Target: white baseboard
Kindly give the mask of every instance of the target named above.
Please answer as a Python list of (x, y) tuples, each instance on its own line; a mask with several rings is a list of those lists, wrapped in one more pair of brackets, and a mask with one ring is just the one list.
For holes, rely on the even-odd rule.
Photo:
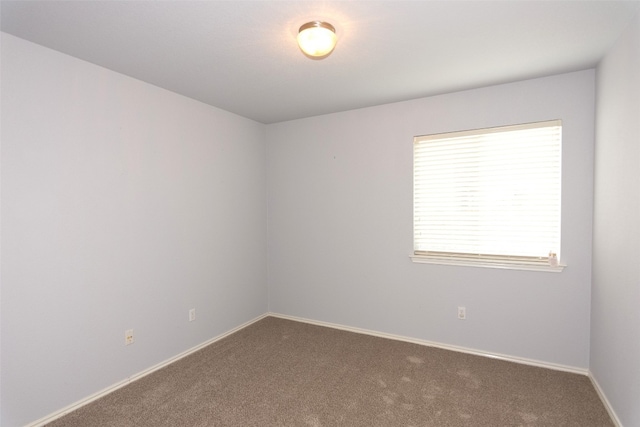
[(249, 321), (226, 332), (202, 343), (145, 370), (131, 376), (96, 393), (93, 394), (55, 412), (26, 425), (25, 427), (40, 427), (61, 417), (125, 386), (154, 372), (191, 354), (256, 322), (268, 316), (268, 312)]
[(604, 392), (591, 371), (589, 371), (589, 378), (604, 405), (612, 420), (616, 427), (623, 427), (623, 426), (612, 406), (608, 400)]
[(338, 329), (357, 333), (385, 338), (417, 344), (432, 347), (459, 352), (496, 359), (522, 364), (589, 376), (588, 369), (557, 364), (536, 360), (495, 353), (486, 352), (480, 350), (434, 342), (392, 334), (385, 333), (364, 329), (326, 322), (319, 321), (271, 312), (267, 315), (274, 317)]
[(397, 335), (359, 328), (276, 313), (268, 312), (179, 354), (143, 371), (133, 375), (96, 393), (74, 403), (27, 425), (24, 427), (40, 427), (57, 419), (112, 392), (152, 373), (195, 352), (266, 317), (270, 316), (300, 322), (384, 338), (407, 342), (485, 357), (555, 370), (585, 375), (589, 377), (604, 405), (617, 427), (623, 427), (593, 375), (586, 369), (568, 366), (530, 359), (483, 351)]
[(604, 392), (590, 370), (586, 369), (530, 359), (517, 357), (501, 354), (491, 353), (474, 349), (450, 345), (391, 334), (326, 322), (319, 321), (293, 316), (269, 312), (269, 316), (275, 317), (321, 326), (363, 334), (402, 341), (459, 352), (502, 360), (560, 371), (585, 375), (589, 378), (612, 421), (616, 427), (624, 427), (607, 398)]
[(560, 371), (585, 375), (589, 378), (612, 421), (616, 427), (623, 427), (621, 422), (593, 374), (587, 369), (580, 368), (536, 360), (486, 352), (479, 350), (445, 344), (385, 333), (359, 328), (293, 316), (270, 312), (269, 316), (300, 322), (368, 335), (385, 338), (438, 348), (506, 361), (549, 369)]

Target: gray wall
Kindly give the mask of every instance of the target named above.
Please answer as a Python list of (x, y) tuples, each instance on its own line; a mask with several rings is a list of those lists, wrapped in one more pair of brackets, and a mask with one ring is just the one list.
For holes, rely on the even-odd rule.
[[(590, 70), (270, 125), (267, 130), (269, 308), (273, 312), (378, 331), (445, 344), (535, 360), (587, 370), (589, 359), (589, 342), (593, 181), (595, 72)], [(481, 268), (414, 264), (408, 259), (412, 251), (412, 140), (417, 135), (546, 120), (563, 119), (562, 260), (569, 265), (562, 274)], [(456, 306), (467, 306), (467, 321), (456, 318)]]
[(590, 369), (624, 426), (640, 426), (640, 311), (638, 307), (640, 300), (640, 14), (638, 14), (613, 48), (599, 65), (597, 71), (597, 100), (593, 276)]
[[(264, 125), (234, 115), (2, 33), (2, 283), (1, 322), (2, 426), (15, 426), (34, 421), (265, 313), (266, 307), (266, 207)], [(136, 343), (124, 346), (124, 330), (134, 328)], [(188, 323), (188, 309), (197, 308), (197, 321)]]

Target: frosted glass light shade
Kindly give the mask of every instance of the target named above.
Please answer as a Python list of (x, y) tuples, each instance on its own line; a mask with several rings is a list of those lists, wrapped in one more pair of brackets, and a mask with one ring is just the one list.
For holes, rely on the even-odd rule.
[(325, 22), (313, 21), (305, 24), (300, 27), (297, 39), (300, 48), (307, 56), (318, 59), (324, 58), (332, 52), (336, 44), (337, 40), (335, 29), (331, 24)]

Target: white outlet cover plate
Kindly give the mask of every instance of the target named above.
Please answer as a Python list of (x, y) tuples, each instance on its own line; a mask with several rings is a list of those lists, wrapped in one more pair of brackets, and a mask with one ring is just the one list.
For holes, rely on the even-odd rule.
[(128, 345), (134, 343), (134, 333), (133, 329), (131, 329), (125, 331), (125, 345)]

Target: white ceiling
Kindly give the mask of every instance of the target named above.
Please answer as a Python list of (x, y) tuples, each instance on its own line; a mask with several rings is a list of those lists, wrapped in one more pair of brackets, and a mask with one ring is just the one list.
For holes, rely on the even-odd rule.
[[(263, 123), (271, 123), (484, 86), (594, 67), (639, 9), (640, 0), (626, 1), (299, 1), (184, 1), (1, 1), (1, 30), (3, 31)], [(309, 20), (327, 20), (335, 26), (339, 40), (335, 51), (324, 60), (310, 60), (301, 53), (296, 44), (297, 28)]]

